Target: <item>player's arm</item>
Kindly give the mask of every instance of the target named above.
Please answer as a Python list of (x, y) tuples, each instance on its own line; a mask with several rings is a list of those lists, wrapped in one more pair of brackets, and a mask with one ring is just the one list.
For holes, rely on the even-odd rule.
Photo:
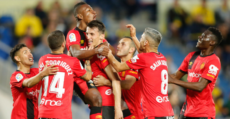
[(91, 67), (90, 62), (91, 61), (87, 60), (85, 62), (85, 67), (86, 73), (82, 76), (80, 77), (83, 79), (86, 81), (87, 81), (91, 80), (92, 76), (92, 71)]
[(121, 108), (121, 90), (120, 79), (117, 73), (114, 73), (110, 64), (106, 66), (104, 70), (106, 73), (108, 77), (112, 82), (112, 86), (115, 102), (115, 118), (118, 119), (116, 118), (122, 119), (123, 117), (123, 116)]
[(187, 73), (177, 70), (178, 71), (174, 74), (171, 74), (171, 78), (172, 77), (175, 79), (181, 80), (180, 79)]
[(46, 62), (46, 65), (42, 71), (40, 72), (35, 76), (24, 80), (22, 84), (23, 87), (30, 87), (28, 88), (32, 87), (37, 84), (46, 76), (51, 75), (55, 75), (58, 70), (58, 67), (53, 67), (56, 65), (54, 65), (47, 67), (48, 62), (47, 64)]
[(125, 71), (125, 70), (129, 70), (131, 68), (125, 63), (127, 62), (121, 62), (123, 63), (118, 62), (112, 54), (110, 50), (107, 57), (107, 58), (114, 69), (118, 72)]
[(72, 45), (70, 47), (70, 52), (74, 58), (75, 57), (79, 59), (80, 60), (82, 60), (89, 59), (96, 54), (100, 54), (104, 56), (106, 56), (108, 54), (109, 48), (107, 47), (103, 47), (97, 48), (90, 50), (80, 50), (80, 45), (76, 44)]
[(137, 37), (136, 36), (136, 31), (135, 27), (131, 24), (129, 24), (125, 26), (130, 29), (130, 35), (132, 38), (134, 42), (137, 49), (138, 53), (141, 53), (140, 49), (139, 51), (140, 45), (140, 43)]
[(114, 47), (110, 45), (106, 40), (104, 43), (103, 41), (103, 45), (108, 46), (110, 50), (111, 50), (113, 55), (117, 55), (116, 54)]
[(208, 84), (209, 82), (210, 81), (206, 79), (201, 77), (199, 81), (200, 82), (188, 82), (182, 81), (178, 79), (174, 78), (170, 75), (169, 76), (169, 80), (168, 78), (169, 82), (170, 83), (171, 83), (184, 87), (184, 88), (192, 90), (201, 92)]
[[(126, 89), (129, 90), (135, 82), (136, 80), (136, 78), (134, 76), (128, 75), (125, 77), (125, 80), (121, 80), (120, 83), (121, 83), (121, 87), (122, 89)], [(95, 86), (98, 86), (96, 87), (101, 86), (108, 86), (112, 87), (112, 82), (104, 77), (100, 75), (97, 76), (93, 79)]]

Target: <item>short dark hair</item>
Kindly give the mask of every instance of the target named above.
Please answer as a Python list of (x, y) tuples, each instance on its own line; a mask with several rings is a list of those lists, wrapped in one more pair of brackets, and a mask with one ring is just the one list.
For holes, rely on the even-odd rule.
[(21, 49), (24, 47), (28, 47), (24, 44), (18, 44), (14, 46), (10, 52), (10, 56), (13, 62), (17, 63), (17, 62), (14, 57), (15, 57), (16, 53)]
[(91, 28), (95, 27), (99, 29), (98, 30), (104, 34), (105, 32), (105, 26), (101, 21), (97, 20), (94, 20), (90, 22), (90, 24), (89, 22), (87, 26)]
[(84, 2), (81, 2), (77, 3), (74, 7), (74, 12), (73, 10), (74, 16), (77, 20), (80, 20), (77, 18), (78, 10), (82, 5), (86, 4), (88, 4)]
[(61, 46), (64, 41), (64, 35), (60, 30), (56, 30), (52, 32), (48, 35), (48, 43), (51, 50), (54, 51), (58, 50)]
[(124, 36), (123, 38), (127, 38), (131, 40), (131, 47), (132, 45), (135, 49), (134, 53), (132, 54), (134, 55), (137, 49), (132, 37), (128, 36)]
[(216, 45), (217, 45), (221, 43), (223, 39), (221, 34), (219, 30), (217, 28), (213, 27), (209, 27), (208, 29), (211, 33), (212, 31), (212, 33), (216, 38), (214, 39), (218, 42), (217, 43)]

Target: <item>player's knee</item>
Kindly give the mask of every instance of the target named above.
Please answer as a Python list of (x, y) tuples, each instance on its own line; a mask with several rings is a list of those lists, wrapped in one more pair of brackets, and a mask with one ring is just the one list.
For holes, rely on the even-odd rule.
[(93, 106), (102, 106), (102, 98), (100, 94), (98, 95), (99, 94), (95, 94), (91, 96), (92, 107)]

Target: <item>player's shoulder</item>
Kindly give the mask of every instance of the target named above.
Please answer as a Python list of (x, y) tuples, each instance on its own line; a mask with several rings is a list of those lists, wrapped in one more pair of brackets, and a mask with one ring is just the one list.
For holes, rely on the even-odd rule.
[(69, 62), (72, 62), (79, 61), (79, 59), (75, 57), (69, 56), (65, 54), (63, 54), (63, 58), (68, 59)]
[(213, 62), (220, 63), (220, 59), (219, 58), (216, 54), (212, 54), (211, 57), (208, 58), (210, 62)]
[(30, 70), (31, 74), (32, 72), (36, 74), (40, 71), (39, 70), (38, 68), (31, 68)]
[(16, 71), (12, 73), (10, 80), (15, 80), (15, 78), (18, 82), (19, 81), (24, 78), (24, 75), (26, 75), (22, 72), (18, 70), (16, 70)]

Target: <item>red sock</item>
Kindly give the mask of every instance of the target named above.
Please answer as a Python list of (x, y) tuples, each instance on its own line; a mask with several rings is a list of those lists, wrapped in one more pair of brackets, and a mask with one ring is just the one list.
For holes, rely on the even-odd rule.
[(90, 118), (91, 119), (102, 119), (101, 108), (102, 107), (91, 107)]

